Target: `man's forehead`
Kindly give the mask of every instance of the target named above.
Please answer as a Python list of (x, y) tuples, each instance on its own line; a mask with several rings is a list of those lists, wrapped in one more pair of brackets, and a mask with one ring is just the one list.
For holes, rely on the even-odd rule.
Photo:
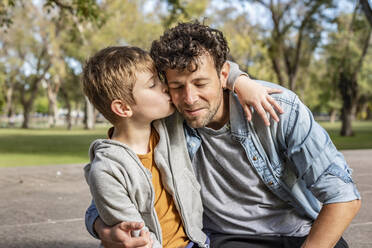
[(204, 70), (203, 68), (204, 68), (210, 64), (214, 69), (214, 62), (210, 55), (208, 54), (204, 54), (202, 55), (197, 57), (190, 62), (186, 68), (181, 69), (177, 68), (173, 69), (169, 69), (165, 70), (166, 76), (172, 75), (173, 76), (177, 76), (195, 74), (193, 75), (198, 74)]
[(200, 66), (199, 67), (198, 65), (197, 70), (192, 70), (194, 71), (184, 68), (186, 69), (168, 69), (165, 74), (166, 77), (169, 83), (174, 82), (180, 82), (187, 78), (192, 78), (196, 77), (201, 73)]

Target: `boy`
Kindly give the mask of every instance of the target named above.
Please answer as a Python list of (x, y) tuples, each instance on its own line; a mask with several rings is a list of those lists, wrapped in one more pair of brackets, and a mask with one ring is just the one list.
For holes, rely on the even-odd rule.
[(198, 185), (193, 176), (190, 165), (183, 157), (175, 164), (169, 163), (170, 151), (173, 156), (177, 156), (170, 146), (166, 129), (162, 121), (154, 121), (168, 116), (174, 112), (170, 97), (167, 93), (167, 86), (158, 79), (154, 63), (148, 53), (136, 47), (109, 47), (100, 51), (87, 62), (83, 72), (83, 82), (84, 92), (95, 107), (113, 124), (114, 129), (109, 138), (94, 141), (90, 148), (90, 156), (91, 162), (85, 169), (86, 179), (101, 217), (107, 225), (114, 225), (122, 221), (136, 221), (145, 223), (144, 230), (149, 231), (154, 247), (186, 247), (191, 240), (201, 247), (205, 247), (206, 236), (202, 231), (202, 206), (200, 198)]
[[(112, 226), (124, 221), (144, 222), (145, 226), (139, 236), (148, 236), (154, 247), (193, 247), (191, 246), (207, 247), (207, 237), (202, 231), (202, 217), (203, 209), (199, 193), (200, 187), (193, 174), (191, 162), (178, 144), (171, 145), (164, 121), (155, 121), (173, 114), (174, 109), (167, 91), (167, 86), (160, 81), (157, 75), (154, 63), (148, 53), (136, 47), (109, 47), (100, 51), (87, 61), (83, 71), (83, 82), (84, 92), (95, 107), (113, 124), (114, 128), (109, 134), (110, 139), (95, 140), (90, 147), (90, 155), (91, 163), (85, 167), (85, 176), (100, 216), (106, 225)], [(221, 76), (221, 82), (226, 83), (228, 73)]]

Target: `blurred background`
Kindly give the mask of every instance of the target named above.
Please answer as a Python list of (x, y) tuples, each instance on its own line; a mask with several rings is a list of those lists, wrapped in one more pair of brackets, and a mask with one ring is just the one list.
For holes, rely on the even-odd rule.
[(329, 0), (183, 0), (34, 0), (1, 0), (0, 5), (0, 132), (0, 166), (75, 163), (87, 161), (87, 145), (98, 136), (104, 136), (108, 124), (83, 96), (81, 88), (80, 77), (84, 61), (100, 49), (112, 45), (134, 45), (146, 49), (150, 48), (152, 40), (159, 38), (163, 31), (181, 21), (198, 20), (223, 31), (227, 38), (231, 49), (230, 59), (236, 62), (253, 78), (274, 82), (295, 91), (331, 135), (339, 149), (372, 148), (372, 61), (371, 36), (372, 18), (371, 1)]
[(83, 167), (88, 161), (88, 145), (95, 139), (105, 137), (109, 124), (92, 106), (82, 94), (80, 75), (85, 60), (103, 47), (115, 45), (134, 45), (148, 50), (153, 39), (157, 39), (167, 29), (182, 21), (198, 20), (224, 32), (230, 46), (230, 59), (238, 63), (252, 78), (274, 82), (294, 91), (312, 111), (315, 117), (330, 134), (337, 148), (341, 149), (354, 172), (354, 179), (361, 193), (363, 201), (362, 209), (344, 235), (352, 248), (372, 248), (372, 216), (370, 212), (372, 205), (372, 186), (370, 182), (372, 162), (372, 52), (371, 44), (372, 0), (150, 0), (0, 0), (0, 220), (0, 247), (19, 248), (75, 247), (80, 248), (97, 247), (99, 242), (87, 233), (84, 226), (84, 213), (91, 200), (89, 190), (84, 180)]

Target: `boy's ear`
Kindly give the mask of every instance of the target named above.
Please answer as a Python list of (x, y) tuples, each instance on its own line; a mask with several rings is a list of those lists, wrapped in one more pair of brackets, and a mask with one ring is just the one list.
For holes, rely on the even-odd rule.
[(118, 99), (113, 101), (112, 101), (111, 105), (111, 109), (114, 113), (120, 117), (130, 118), (133, 114), (133, 112), (130, 106), (123, 101)]
[(227, 81), (229, 75), (230, 69), (230, 64), (226, 61), (223, 65), (220, 72), (220, 80), (222, 84), (223, 85), (221, 85), (223, 89), (226, 89)]

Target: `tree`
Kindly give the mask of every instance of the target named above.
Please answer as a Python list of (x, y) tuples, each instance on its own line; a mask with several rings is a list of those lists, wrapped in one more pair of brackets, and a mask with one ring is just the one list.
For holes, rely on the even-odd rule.
[(330, 42), (327, 48), (330, 54), (329, 59), (334, 65), (334, 79), (338, 84), (339, 91), (342, 97), (342, 111), (341, 116), (342, 122), (341, 135), (345, 136), (349, 136), (353, 135), (352, 122), (354, 120), (359, 103), (361, 99), (360, 89), (361, 85), (360, 82), (363, 81), (363, 74), (364, 62), (368, 54), (368, 49), (370, 45), (372, 29), (365, 17), (362, 13), (361, 6), (357, 4), (352, 14), (342, 14), (336, 19), (337, 27), (337, 31), (330, 34)]
[(188, 0), (184, 1), (174, 0), (161, 1), (166, 4), (167, 12), (161, 15), (162, 25), (165, 28), (169, 28), (178, 22), (184, 21), (188, 21), (198, 19), (205, 14), (205, 11), (210, 2), (209, 0)]
[[(69, 1), (61, 0), (46, 0), (42, 2), (35, 2), (19, 0), (13, 0), (0, 3), (0, 28), (4, 38), (0, 41), (0, 45), (7, 48), (2, 55), (7, 63), (11, 61), (11, 57), (16, 58), (18, 62), (14, 63), (15, 67), (6, 66), (7, 74), (6, 79), (2, 85), (6, 96), (6, 110), (9, 114), (12, 109), (14, 91), (19, 92), (19, 98), (23, 108), (24, 119), (22, 127), (27, 128), (34, 101), (38, 95), (41, 82), (46, 82), (47, 95), (49, 100), (49, 106), (50, 122), (52, 126), (56, 123), (57, 105), (57, 95), (65, 76), (64, 68), (66, 67), (64, 59), (64, 52), (61, 44), (72, 39), (66, 39), (67, 35), (63, 36), (65, 39), (60, 39), (61, 31), (72, 33), (81, 22), (94, 23), (98, 26), (102, 24), (104, 20), (98, 6), (94, 0), (73, 0)], [(69, 22), (74, 25), (63, 25)]]
[(0, 83), (2, 90), (2, 92), (4, 99), (5, 106), (3, 111), (5, 115), (7, 125), (10, 126), (12, 125), (12, 118), (15, 112), (15, 108), (14, 104), (15, 96), (14, 92), (15, 90), (15, 82), (17, 77), (20, 72), (20, 68), (22, 63), (17, 57), (13, 57), (9, 55), (8, 47), (8, 43), (5, 41), (3, 41), (2, 46), (0, 53), (1, 57), (5, 60), (0, 62)]
[(372, 26), (372, 8), (368, 1), (369, 0), (360, 0), (360, 3), (365, 14), (368, 21), (371, 26)]
[(270, 13), (271, 19), (271, 26), (265, 29), (269, 35), (266, 41), (269, 51), (269, 55), (273, 69), (276, 74), (279, 84), (288, 86), (292, 90), (296, 90), (297, 75), (301, 67), (305, 68), (309, 64), (313, 54), (318, 45), (320, 38), (320, 34), (322, 31), (322, 21), (327, 18), (324, 12), (333, 6), (332, 0), (306, 0), (302, 1), (292, 0), (288, 1), (278, 0), (277, 1), (271, 0), (249, 0), (249, 2), (258, 4), (266, 9)]
[[(43, 4), (47, 12), (49, 12), (53, 9), (58, 9), (62, 12), (66, 12), (73, 17), (75, 17), (82, 21), (100, 22), (103, 21), (102, 14), (100, 10), (98, 5), (95, 0), (73, 0), (69, 1), (63, 0), (45, 0)], [(18, 8), (27, 2), (23, 0), (6, 0), (0, 2), (0, 28), (2, 27), (9, 28), (13, 22), (15, 8)]]
[[(67, 73), (66, 76), (65, 81), (59, 92), (59, 98), (63, 107), (67, 109), (66, 117), (67, 127), (70, 130), (74, 124), (77, 124), (79, 118), (80, 106), (84, 99), (80, 85), (80, 78), (78, 73), (72, 68), (66, 68)], [(74, 123), (73, 121), (72, 114), (73, 109), (75, 109), (77, 115)], [(75, 108), (72, 107), (75, 105)]]
[[(75, 61), (81, 69), (87, 57), (91, 56), (100, 49), (112, 45), (134, 45), (145, 49), (150, 47), (153, 38), (159, 36), (163, 29), (157, 16), (148, 15), (142, 12), (141, 7), (148, 1), (132, 1), (114, 0), (101, 3), (100, 7), (106, 15), (105, 23), (99, 27), (86, 22), (81, 22), (77, 24), (77, 30), (71, 30), (68, 36), (72, 38), (74, 42), (67, 42), (63, 45), (66, 52), (66, 57)], [(94, 127), (94, 111), (86, 97), (85, 108), (85, 128), (89, 129)], [(74, 22), (72, 19), (70, 23)]]
[(47, 38), (47, 34), (43, 28), (42, 22), (40, 18), (39, 10), (34, 5), (25, 3), (22, 8), (17, 9), (15, 16), (13, 20), (15, 25), (9, 30), (3, 40), (2, 44), (6, 45), (7, 49), (6, 53), (10, 56), (15, 58), (16, 62), (17, 68), (7, 67), (14, 72), (14, 78), (10, 73), (7, 80), (13, 84), (13, 89), (18, 91), (21, 105), (22, 105), (24, 118), (22, 125), (23, 128), (28, 128), (30, 113), (32, 109), (34, 101), (38, 93), (39, 85), (44, 78), (51, 65), (46, 45), (48, 41)]

